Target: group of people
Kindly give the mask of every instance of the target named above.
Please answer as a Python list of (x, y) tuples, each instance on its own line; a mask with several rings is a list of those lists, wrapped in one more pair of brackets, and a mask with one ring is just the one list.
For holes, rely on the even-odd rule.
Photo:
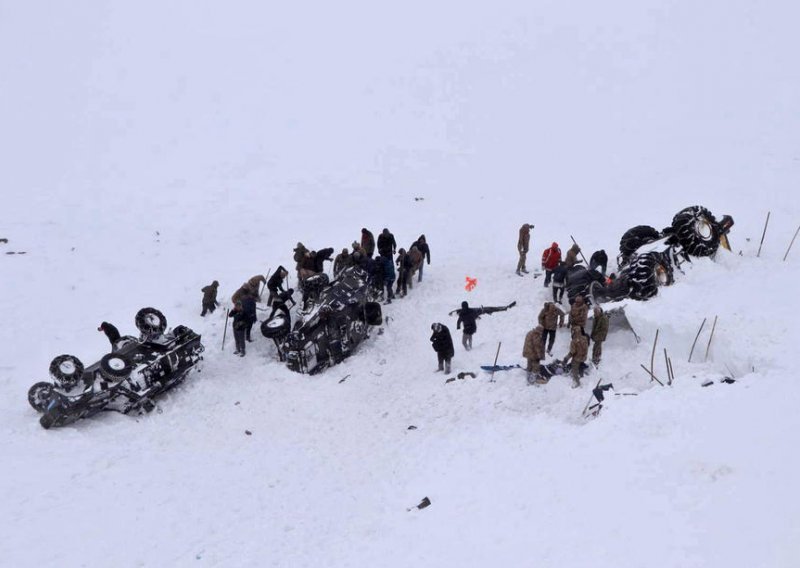
[[(420, 235), (407, 250), (403, 248), (398, 249), (396, 239), (388, 228), (384, 228), (377, 240), (367, 228), (362, 228), (360, 240), (352, 242), (352, 251), (345, 248), (332, 260), (333, 248), (310, 250), (300, 241), (292, 251), (299, 286), (303, 292), (303, 304), (306, 308), (312, 278), (325, 272), (325, 261), (333, 261), (332, 274), (334, 279), (350, 266), (358, 266), (366, 271), (369, 285), (388, 303), (397, 296), (404, 297), (409, 288), (413, 288), (413, 280), (416, 275), (418, 283), (422, 281), (424, 265), (431, 262), (430, 248), (424, 234)], [(293, 297), (294, 289), (285, 287), (289, 271), (280, 265), (268, 280), (264, 275), (253, 276), (234, 293), (231, 299), (233, 307), (229, 313), (236, 347), (234, 354), (244, 357), (246, 353), (246, 343), (254, 341), (251, 337), (252, 326), (257, 322), (257, 304), (261, 299), (265, 287), (269, 292), (267, 306), (272, 307), (268, 320), (280, 311), (289, 320), (291, 306), (297, 304)], [(203, 294), (201, 316), (214, 312), (219, 305), (217, 297), (219, 282), (215, 279), (211, 284), (200, 289)], [(324, 285), (328, 283), (327, 277), (320, 281)]]
[[(609, 318), (599, 305), (594, 307), (591, 333), (586, 332), (589, 311), (589, 307), (582, 295), (578, 296), (571, 307), (568, 316), (568, 325), (571, 337), (568, 354), (560, 361), (564, 365), (571, 364), (572, 387), (576, 388), (580, 386), (580, 379), (583, 375), (588, 354), (589, 342), (593, 343), (592, 362), (595, 366), (599, 366), (602, 355), (602, 344), (606, 340), (609, 328)], [(546, 384), (550, 378), (548, 374), (542, 372), (541, 361), (545, 359), (545, 355), (551, 356), (557, 329), (565, 326), (564, 318), (567, 314), (553, 302), (547, 301), (538, 315), (538, 325), (526, 334), (522, 355), (527, 361), (527, 377), (530, 384)]]

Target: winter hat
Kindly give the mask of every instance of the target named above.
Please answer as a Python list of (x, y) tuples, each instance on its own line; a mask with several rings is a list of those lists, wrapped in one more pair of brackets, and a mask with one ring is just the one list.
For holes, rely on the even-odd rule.
[(468, 309), (469, 305), (468, 305), (467, 301), (462, 301), (461, 305), (462, 309)]
[(219, 286), (219, 282), (216, 280), (214, 280), (211, 285), (214, 287), (218, 287)]

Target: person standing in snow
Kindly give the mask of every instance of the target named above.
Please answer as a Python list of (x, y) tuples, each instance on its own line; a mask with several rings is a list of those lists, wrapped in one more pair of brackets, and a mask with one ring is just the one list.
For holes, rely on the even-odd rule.
[(418, 282), (422, 282), (423, 274), (424, 260), (429, 264), (431, 259), (429, 246), (427, 243), (425, 235), (423, 233), (410, 247), (412, 250), (415, 246), (422, 256), (422, 258), (418, 265)]
[(416, 244), (414, 244), (407, 253), (411, 262), (412, 266), (408, 281), (408, 286), (413, 289), (413, 277), (416, 272), (422, 270), (423, 262), (424, 260), (422, 252), (418, 249)]
[(566, 254), (565, 263), (567, 269), (571, 268), (579, 263), (578, 256), (580, 252), (580, 248), (577, 244), (573, 244)]
[(361, 247), (364, 251), (368, 258), (372, 258), (374, 253), (375, 247), (375, 242), (374, 235), (366, 228), (361, 228)]
[(517, 246), (519, 257), (518, 264), (516, 270), (516, 274), (521, 276), (523, 272), (526, 273), (530, 272), (526, 268), (526, 259), (530, 243), (530, 231), (533, 225), (526, 223), (520, 227)]
[(557, 243), (553, 242), (550, 247), (543, 252), (541, 265), (545, 273), (544, 287), (548, 287), (550, 284), (553, 272), (559, 265), (561, 261), (561, 251)]
[(97, 329), (105, 334), (110, 343), (112, 348), (112, 352), (115, 351), (115, 346), (116, 342), (121, 338), (120, 334), (118, 330), (115, 326), (108, 322), (103, 321)]
[(457, 329), (461, 329), (462, 322), (464, 326), (462, 338), (462, 344), (467, 351), (472, 350), (472, 336), (477, 332), (477, 319), (484, 314), (489, 315), (496, 312), (505, 311), (517, 303), (513, 302), (507, 306), (499, 307), (492, 307), (470, 308), (467, 302), (463, 301), (460, 309), (455, 311), (458, 315), (457, 324)]
[(607, 314), (603, 311), (601, 307), (596, 306), (593, 311), (593, 324), (591, 334), (591, 339), (593, 343), (592, 354), (592, 361), (595, 366), (599, 365), (602, 355), (602, 343), (606, 340), (609, 328), (609, 319)]
[(435, 323), (431, 325), (432, 333), (430, 340), (433, 348), (437, 354), (438, 362), (438, 367), (437, 371), (443, 371), (450, 374), (451, 366), (451, 361), (454, 355), (454, 347), (449, 329), (446, 325), (439, 323)]
[(219, 304), (217, 300), (217, 293), (219, 284), (217, 280), (214, 280), (211, 284), (202, 288), (201, 291), (203, 294), (201, 318), (203, 317), (208, 313), (213, 313)]
[(240, 302), (242, 309), (246, 319), (247, 325), (245, 329), (245, 338), (247, 342), (252, 342), (251, 335), (252, 326), (257, 322), (257, 312), (256, 301), (257, 295), (251, 290), (251, 292), (243, 296)]
[(406, 253), (405, 249), (401, 248), (398, 255), (396, 262), (398, 270), (397, 286), (396, 293), (401, 298), (407, 296), (407, 291), (408, 283), (411, 278), (411, 273), (413, 266), (410, 256)]
[(241, 302), (237, 302), (229, 314), (232, 320), (232, 326), (236, 349), (235, 348), (234, 354), (244, 357), (246, 353), (246, 343), (245, 339), (246, 335), (246, 331), (249, 325), (247, 317), (243, 310)]
[(269, 294), (267, 304), (269, 307), (277, 296), (284, 291), (283, 284), (284, 279), (288, 276), (288, 271), (280, 264), (274, 274), (272, 274), (267, 282), (267, 289), (269, 290)]
[(553, 301), (561, 305), (566, 286), (566, 282), (568, 271), (566, 265), (562, 260), (554, 269), (552, 275), (552, 289)]
[(595, 270), (600, 267), (600, 272), (604, 277), (606, 274), (607, 266), (608, 262), (608, 258), (606, 253), (602, 248), (601, 250), (595, 251), (590, 258), (590, 270)]
[(528, 384), (532, 384), (541, 378), (541, 368), (540, 361), (545, 358), (544, 349), (544, 345), (545, 339), (543, 334), (544, 330), (543, 325), (538, 325), (527, 333), (525, 338), (522, 355), (527, 361), (527, 368), (526, 366)]
[(583, 375), (582, 366), (586, 359), (588, 354), (588, 342), (587, 338), (578, 327), (573, 327), (569, 352), (563, 361), (564, 366), (571, 361), (571, 375), (573, 380), (572, 387), (576, 388), (580, 386), (580, 379)]
[(396, 276), (394, 264), (391, 258), (383, 255), (380, 255), (376, 260), (382, 267), (381, 273), (383, 278), (383, 285), (386, 290), (386, 303), (389, 305), (394, 297), (393, 286)]
[(377, 246), (379, 255), (388, 258), (392, 261), (394, 253), (396, 254), (397, 247), (395, 238), (388, 228), (384, 228), (377, 241)]
[(538, 322), (542, 329), (542, 346), (544, 349), (545, 342), (549, 340), (546, 350), (548, 354), (552, 355), (552, 349), (554, 344), (556, 333), (556, 327), (563, 327), (564, 323), (565, 313), (552, 302), (546, 302), (543, 307), (538, 316)]
[(589, 309), (585, 302), (583, 295), (577, 295), (569, 314), (569, 326), (571, 331), (576, 328), (580, 329), (582, 334), (586, 336), (585, 327), (587, 322)]
[(293, 258), (296, 264), (296, 270), (298, 277), (298, 282), (301, 280), (300, 273), (305, 256), (309, 252), (302, 242), (298, 242), (296, 247), (293, 251)]

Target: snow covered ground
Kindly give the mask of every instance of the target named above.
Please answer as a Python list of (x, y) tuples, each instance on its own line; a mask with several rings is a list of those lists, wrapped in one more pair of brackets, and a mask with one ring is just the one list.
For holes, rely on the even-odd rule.
[[(405, 3), (391, 6), (351, 1), (282, 7), (260, 3), (152, 2), (0, 3), (0, 196), (0, 254), (0, 270), (0, 440), (1, 564), (11, 566), (536, 566), (793, 567), (800, 564), (800, 461), (796, 456), (800, 391), (795, 379), (800, 249), (781, 260), (800, 219), (800, 71), (796, 65), (798, 5), (790, 2), (593, 2)], [(472, 353), (456, 348), (454, 374), (492, 361), (499, 341), (501, 363), (520, 363), (523, 340), (548, 292), (539, 280), (514, 276), (516, 232), (523, 222), (535, 223), (529, 267), (554, 239), (566, 250), (571, 234), (589, 251), (604, 247), (613, 258), (622, 232), (636, 224), (667, 225), (676, 211), (694, 203), (734, 217), (733, 252), (694, 263), (654, 300), (628, 309), (642, 345), (628, 331), (611, 334), (600, 370), (575, 391), (562, 378), (540, 388), (527, 387), (520, 369), (446, 384), (428, 340), (431, 322), (456, 323), (447, 313), (464, 300), (489, 306), (519, 301), (514, 310), (481, 318)], [(391, 228), (403, 247), (426, 233), (434, 257), (421, 286), (384, 310), (392, 320), (350, 360), (316, 377), (293, 374), (275, 360), (273, 345), (259, 336), (244, 360), (220, 350), (225, 312), (200, 319), (200, 288), (217, 278), (224, 300), (247, 278), (290, 261), (297, 240), (313, 248), (349, 246), (362, 228)], [(92, 363), (107, 351), (107, 340), (94, 329), (104, 319), (130, 334), (138, 308), (161, 308), (172, 325), (184, 324), (202, 333), (207, 350), (202, 371), (159, 403), (159, 412), (136, 418), (109, 413), (60, 430), (44, 431), (25, 399), (29, 385), (46, 377), (50, 359), (65, 352)], [(643, 372), (656, 329), (661, 330), (656, 368), (663, 374), (663, 346), (673, 357), (677, 379), (672, 387), (654, 386)], [(636, 396), (612, 397), (599, 419), (587, 423), (580, 415), (599, 377)], [(709, 318), (692, 364), (685, 361), (702, 318)], [(773, 212), (762, 255), (755, 258), (767, 210)], [(707, 362), (704, 358), (710, 320), (720, 317)], [(554, 351), (564, 356), (568, 337), (560, 331)], [(479, 279), (475, 291), (464, 291), (465, 276)], [(430, 508), (407, 511), (427, 495)]]

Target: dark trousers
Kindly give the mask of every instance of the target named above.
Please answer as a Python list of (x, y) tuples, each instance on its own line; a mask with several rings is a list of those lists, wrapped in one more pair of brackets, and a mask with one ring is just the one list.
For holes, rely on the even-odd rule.
[(394, 298), (393, 288), (394, 280), (387, 280), (385, 281), (387, 294), (386, 295), (387, 301), (392, 301), (390, 300)]
[(421, 282), (423, 277), (424, 259), (420, 264), (418, 270), (418, 282)]
[(553, 298), (554, 302), (561, 303), (565, 290), (565, 286), (555, 286), (555, 282), (552, 288)]
[(544, 286), (546, 287), (550, 285), (552, 276), (552, 270), (545, 270), (545, 275)]
[(201, 317), (203, 317), (208, 313), (212, 313), (216, 310), (216, 305), (213, 303), (204, 304), (203, 302), (202, 307)]
[(238, 329), (234, 328), (233, 332), (236, 346), (236, 351), (244, 355), (246, 351), (246, 338), (245, 340), (246, 329), (244, 328)]
[(255, 322), (255, 320), (252, 320), (248, 321), (247, 325), (244, 331), (245, 331), (245, 335), (246, 341), (252, 341), (251, 336), (251, 331)]
[(399, 276), (397, 282), (397, 286), (396, 293), (402, 293), (402, 295), (407, 295), (408, 279), (409, 274), (407, 270), (403, 270), (399, 272)]
[(546, 350), (548, 353), (552, 350), (554, 343), (556, 334), (556, 330), (549, 330), (545, 329), (542, 336), (542, 342), (543, 348), (547, 344)]
[(443, 370), (447, 373), (451, 372), (450, 371), (451, 363), (451, 357), (446, 357), (442, 354), (437, 352), (438, 366), (438, 370)]

